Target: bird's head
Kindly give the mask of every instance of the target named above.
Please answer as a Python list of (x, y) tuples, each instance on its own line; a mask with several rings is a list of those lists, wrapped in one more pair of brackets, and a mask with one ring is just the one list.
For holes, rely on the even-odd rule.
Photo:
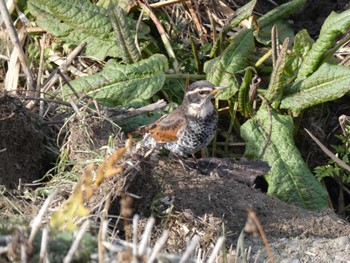
[(197, 115), (201, 115), (205, 114), (206, 110), (211, 111), (214, 109), (210, 101), (214, 96), (216, 94), (220, 92), (226, 88), (222, 87), (215, 87), (211, 82), (204, 80), (200, 80), (202, 81), (197, 81), (191, 84), (185, 93), (184, 102), (189, 108), (190, 113), (192, 116), (196, 112)]

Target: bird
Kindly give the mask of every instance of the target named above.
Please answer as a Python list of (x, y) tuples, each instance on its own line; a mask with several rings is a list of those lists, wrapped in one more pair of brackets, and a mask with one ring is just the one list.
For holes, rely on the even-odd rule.
[(217, 87), (205, 79), (191, 84), (185, 93), (182, 104), (176, 109), (170, 113), (163, 116), (156, 122), (139, 128), (137, 132), (144, 135), (143, 143), (146, 147), (151, 148), (159, 146), (169, 150), (172, 153), (178, 156), (194, 155), (196, 152), (205, 147), (212, 141), (217, 127), (218, 115), (211, 101), (214, 95), (225, 89), (224, 87)]

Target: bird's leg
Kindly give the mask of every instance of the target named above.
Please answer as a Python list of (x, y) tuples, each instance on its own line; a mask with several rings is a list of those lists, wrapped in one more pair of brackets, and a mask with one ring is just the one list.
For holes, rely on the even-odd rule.
[(183, 170), (190, 171), (194, 169), (192, 168), (187, 164), (186, 163), (185, 159), (181, 156), (177, 154), (173, 153), (172, 154), (175, 158), (176, 156), (177, 161), (181, 164), (181, 166), (185, 169)]
[(195, 162), (196, 166), (198, 166), (198, 161), (196, 157), (195, 158), (195, 154), (191, 154), (192, 157), (194, 162)]
[(145, 153), (144, 158), (146, 158), (153, 153), (156, 148), (156, 146), (153, 146), (152, 148)]

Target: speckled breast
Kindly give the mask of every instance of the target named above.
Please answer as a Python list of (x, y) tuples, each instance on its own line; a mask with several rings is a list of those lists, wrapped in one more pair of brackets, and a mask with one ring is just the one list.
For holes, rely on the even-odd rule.
[(190, 116), (188, 118), (188, 124), (182, 135), (180, 137), (178, 141), (166, 143), (164, 146), (167, 149), (176, 154), (181, 155), (193, 154), (209, 144), (212, 140), (216, 130), (218, 117), (217, 118), (217, 113), (215, 110), (204, 118), (197, 118)]

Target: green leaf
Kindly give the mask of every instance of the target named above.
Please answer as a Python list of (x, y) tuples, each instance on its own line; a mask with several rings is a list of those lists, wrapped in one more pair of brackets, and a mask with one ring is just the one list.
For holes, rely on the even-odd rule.
[[(163, 87), (165, 79), (165, 72), (168, 68), (167, 58), (163, 55), (159, 54), (155, 54), (149, 58), (133, 64), (127, 65), (121, 64), (114, 60), (110, 60), (102, 71), (96, 74), (75, 80), (70, 83), (78, 93), (84, 93), (92, 97), (101, 103), (107, 106), (111, 106), (124, 105), (137, 98), (146, 100), (150, 98)], [(66, 84), (63, 88), (64, 96), (72, 95), (72, 92)]]
[(252, 115), (253, 110), (250, 104), (249, 97), (250, 87), (252, 82), (253, 74), (252, 70), (253, 71), (251, 67), (249, 67), (245, 70), (245, 74), (241, 85), (239, 89), (238, 98), (238, 103), (239, 111), (240, 109), (242, 115), (247, 117)]
[(291, 110), (296, 117), (302, 110), (315, 105), (340, 98), (346, 93), (350, 91), (350, 67), (329, 64), (325, 63), (313, 74), (304, 80), (298, 82), (291, 87), (289, 91), (292, 94), (285, 97), (281, 102), (280, 108)]
[[(307, 31), (308, 30), (303, 29), (295, 35), (294, 42), (294, 47), (291, 53), (287, 53), (286, 59), (286, 63), (284, 73), (286, 77), (296, 78), (301, 64), (309, 50), (310, 50), (314, 41), (309, 35)], [(288, 94), (290, 93), (289, 88), (290, 87), (285, 87), (284, 90), (284, 94)]]
[[(246, 147), (245, 156), (253, 158), (259, 158), (265, 148), (265, 152), (262, 159), (270, 165), (271, 169), (266, 178), (269, 185), (268, 190), (269, 194), (287, 202), (291, 202), (308, 209), (317, 210), (327, 207), (327, 194), (320, 184), (312, 174), (303, 160), (293, 141), (293, 121), (291, 116), (277, 114), (272, 108), (269, 112), (263, 105), (254, 117), (241, 126), (241, 136), (246, 142)], [(270, 127), (272, 127), (271, 136), (269, 139)]]
[[(86, 54), (103, 60), (106, 56), (116, 57), (120, 57), (123, 55), (116, 40), (112, 29), (112, 25), (107, 14), (107, 10), (105, 8), (94, 5), (89, 1), (83, 0), (28, 0), (28, 7), (31, 13), (36, 16), (38, 25), (58, 37), (63, 38), (67, 43), (78, 44), (83, 41), (87, 42)], [(136, 22), (128, 18), (129, 26), (135, 28)]]
[(328, 16), (323, 25), (321, 29), (319, 38), (317, 40), (313, 45), (311, 49), (307, 54), (303, 62), (299, 71), (297, 80), (301, 80), (312, 74), (318, 68), (322, 61), (324, 57), (325, 52), (334, 45), (334, 44), (338, 35), (345, 33), (349, 29), (350, 25), (350, 9), (349, 9), (339, 14), (333, 12)]
[(119, 43), (122, 50), (122, 54), (123, 60), (127, 63), (133, 63), (141, 60), (141, 56), (135, 45), (134, 40), (129, 29), (129, 25), (127, 24), (127, 20), (125, 12), (122, 8), (114, 4), (110, 3), (108, 11), (108, 14), (111, 20), (112, 25), (116, 36), (117, 42)]
[(271, 103), (272, 107), (276, 109), (279, 105), (283, 95), (283, 74), (285, 66), (286, 60), (286, 55), (289, 42), (289, 41), (288, 37), (284, 42), (276, 62), (276, 66), (274, 67), (272, 72), (270, 81), (266, 96), (266, 97)]
[(312, 47), (313, 43), (314, 45), (314, 40), (311, 38), (306, 29), (303, 29), (295, 35), (294, 42), (294, 48), (293, 50), (296, 55), (302, 58), (304, 58), (308, 52)]
[(217, 40), (214, 44), (211, 52), (208, 57), (213, 57), (220, 43), (220, 40), (223, 39), (223, 35), (224, 35), (239, 24), (239, 23), (248, 18), (253, 14), (253, 10), (256, 4), (257, 0), (253, 0), (248, 3), (240, 8), (236, 10), (236, 15), (227, 24), (221, 31)]
[(271, 30), (273, 25), (276, 25), (278, 30), (278, 39), (281, 43), (285, 40), (283, 39), (289, 38), (291, 42), (293, 41), (294, 37), (294, 31), (290, 24), (287, 21), (279, 19), (272, 24), (268, 25), (258, 31), (255, 31), (254, 34), (255, 37), (258, 42), (264, 45), (269, 45), (271, 41)]
[(233, 41), (223, 52), (220, 57), (215, 58), (207, 62), (204, 66), (204, 70), (207, 74), (207, 79), (215, 85), (218, 86), (224, 86), (228, 87), (222, 94), (218, 96), (219, 99), (226, 100), (233, 96), (238, 90), (238, 85), (234, 75), (239, 71), (243, 70), (248, 64), (248, 58), (252, 53), (255, 47), (254, 42), (253, 34), (251, 29), (245, 29), (240, 32), (233, 40)]
[(274, 23), (278, 20), (287, 16), (293, 13), (307, 1), (305, 0), (294, 0), (284, 4), (283, 4), (273, 9), (258, 19), (258, 23), (260, 27), (261, 28)]

